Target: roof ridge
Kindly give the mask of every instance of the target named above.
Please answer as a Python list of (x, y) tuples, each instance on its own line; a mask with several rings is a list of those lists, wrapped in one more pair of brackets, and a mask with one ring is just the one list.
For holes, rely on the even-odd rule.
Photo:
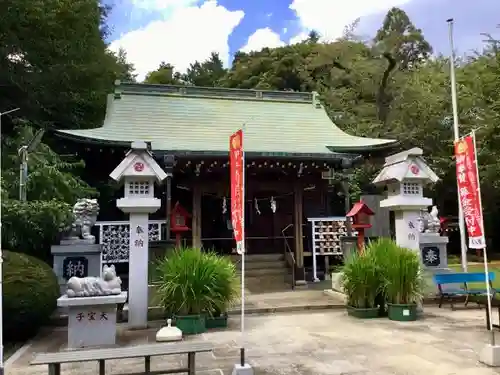
[(319, 106), (319, 95), (315, 92), (275, 91), (269, 90), (245, 89), (214, 87), (188, 86), (176, 85), (151, 84), (124, 82), (117, 80), (115, 83), (115, 98), (120, 98), (122, 94), (156, 95), (212, 98), (221, 99), (254, 100), (273, 101), (303, 103), (310, 103)]

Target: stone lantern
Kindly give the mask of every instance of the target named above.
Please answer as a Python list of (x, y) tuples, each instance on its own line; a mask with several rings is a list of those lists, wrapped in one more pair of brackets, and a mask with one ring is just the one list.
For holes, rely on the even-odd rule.
[(380, 207), (385, 207), (394, 212), (395, 224), (396, 241), (399, 246), (419, 250), (419, 236), (420, 232), (418, 227), (422, 211), (432, 205), (432, 199), (423, 196), (423, 189), (425, 185), (436, 182), (440, 179), (428, 166), (422, 157), (423, 153), (422, 149), (418, 148), (413, 148), (390, 156), (385, 159), (385, 163), (382, 170), (373, 182), (377, 186), (386, 186), (387, 190), (387, 198), (380, 202)]
[(109, 176), (116, 181), (122, 182), (124, 186), (124, 197), (117, 200), (117, 207), (130, 215), (129, 264), (128, 311), (128, 320), (130, 328), (138, 328), (147, 327), (148, 300), (149, 230), (149, 214), (156, 212), (161, 206), (161, 200), (154, 197), (155, 182), (160, 183), (168, 176), (156, 162), (149, 151), (145, 142), (137, 141), (132, 143), (131, 149), (123, 160)]

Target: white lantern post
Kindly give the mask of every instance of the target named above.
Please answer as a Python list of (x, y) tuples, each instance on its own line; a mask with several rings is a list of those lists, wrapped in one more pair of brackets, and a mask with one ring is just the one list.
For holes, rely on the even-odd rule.
[(149, 233), (149, 214), (156, 212), (161, 206), (161, 200), (154, 197), (154, 188), (155, 182), (161, 183), (167, 176), (154, 159), (149, 151), (145, 142), (138, 141), (132, 143), (131, 149), (123, 160), (110, 175), (111, 178), (124, 184), (124, 198), (117, 199), (117, 207), (130, 215), (129, 264), (128, 307), (128, 323), (130, 328), (138, 329), (147, 327), (148, 299)]

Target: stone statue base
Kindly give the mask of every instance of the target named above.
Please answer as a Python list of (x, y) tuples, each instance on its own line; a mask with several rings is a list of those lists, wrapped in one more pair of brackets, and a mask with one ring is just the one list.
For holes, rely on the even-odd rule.
[(68, 309), (68, 349), (75, 349), (96, 346), (101, 346), (114, 345), (116, 342), (116, 337), (117, 327), (116, 323), (117, 311), (117, 305), (125, 302), (127, 298), (127, 292), (123, 292), (118, 295), (91, 297), (68, 298), (65, 294), (57, 300), (58, 307), (64, 307)]
[(101, 276), (101, 244), (88, 243), (84, 240), (78, 239), (76, 240), (66, 239), (61, 241), (60, 245), (52, 245), (51, 252), (53, 256), (53, 269), (58, 279), (61, 295), (65, 294), (67, 281), (73, 276), (82, 277), (92, 276), (97, 277)]
[(95, 245), (95, 239), (81, 239), (77, 237), (73, 237), (75, 238), (66, 238), (61, 240), (60, 243), (61, 246), (83, 245)]
[(433, 270), (437, 270), (443, 268), (448, 268), (447, 255), (447, 245), (449, 241), (448, 237), (440, 235), (436, 233), (419, 233), (419, 251), (422, 264), (424, 269)]

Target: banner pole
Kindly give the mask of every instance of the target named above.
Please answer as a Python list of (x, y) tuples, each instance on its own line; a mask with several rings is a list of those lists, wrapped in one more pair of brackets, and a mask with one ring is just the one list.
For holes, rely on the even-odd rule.
[[(457, 99), (455, 69), (455, 58), (453, 34), (453, 26), (454, 20), (451, 18), (447, 20), (448, 25), (450, 49), (451, 49), (450, 56), (450, 78), (452, 102), (454, 140), (456, 142), (460, 139), (459, 130), (458, 108)], [(461, 203), (457, 184), (458, 212), (458, 218), (460, 235), (461, 253), (461, 263), (463, 272), (467, 272), (468, 265), (467, 258), (466, 230), (463, 209)]]
[[(490, 342), (492, 346), (495, 346), (495, 333), (493, 327), (492, 305), (491, 300), (491, 293), (489, 279), (489, 272), (486, 243), (483, 252), (484, 268), (486, 288), (487, 294), (487, 304), (489, 320), (489, 329), (491, 333)], [(485, 239), (484, 221), (483, 216), (482, 200), (478, 164), (477, 158), (478, 150), (476, 142), (475, 129), (470, 133), (472, 134), (474, 149), (474, 160), (477, 179), (477, 189), (479, 208), (481, 216), (481, 220), (480, 225), (481, 225), (482, 233)]]
[(245, 193), (246, 175), (245, 171), (246, 167), (245, 160), (245, 125), (243, 125), (242, 130), (242, 190), (242, 203), (241, 207), (242, 213), (242, 240), (241, 247), (242, 251), (241, 266), (241, 338), (240, 359), (240, 363), (243, 368), (245, 365), (245, 262), (246, 244), (245, 221)]

